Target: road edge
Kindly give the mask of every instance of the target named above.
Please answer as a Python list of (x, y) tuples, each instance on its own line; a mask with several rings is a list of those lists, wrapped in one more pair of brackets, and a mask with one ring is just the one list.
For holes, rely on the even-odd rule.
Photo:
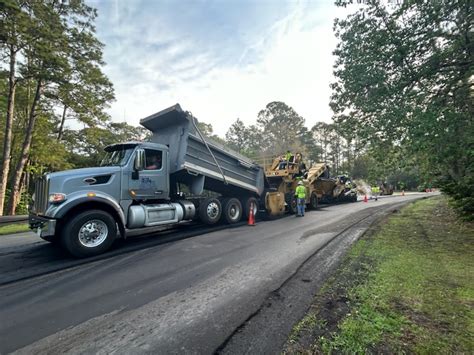
[[(360, 238), (389, 215), (402, 207), (418, 200), (405, 201), (391, 205), (386, 208), (371, 215), (362, 218), (341, 232), (320, 248), (312, 253), (279, 287), (269, 293), (258, 309), (254, 312), (227, 337), (224, 341), (213, 353), (220, 354), (251, 353), (280, 353), (293, 327), (306, 313), (311, 304), (314, 297), (324, 284), (338, 268), (350, 247)], [(430, 198), (426, 196), (421, 199)]]

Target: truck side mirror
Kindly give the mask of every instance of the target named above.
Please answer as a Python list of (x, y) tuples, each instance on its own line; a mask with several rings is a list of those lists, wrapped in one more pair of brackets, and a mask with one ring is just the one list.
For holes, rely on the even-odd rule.
[(137, 179), (139, 178), (139, 171), (144, 170), (145, 162), (145, 153), (143, 149), (137, 149), (134, 161), (134, 170), (132, 174), (132, 179), (136, 180)]

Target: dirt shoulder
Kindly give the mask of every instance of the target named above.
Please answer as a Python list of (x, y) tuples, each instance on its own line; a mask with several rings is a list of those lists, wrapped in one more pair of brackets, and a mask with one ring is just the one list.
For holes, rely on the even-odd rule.
[(316, 296), (305, 317), (296, 323), (283, 349), (283, 353), (392, 353), (396, 352), (437, 353), (474, 353), (474, 265), (472, 256), (474, 252), (474, 225), (459, 222), (443, 196), (419, 201), (393, 214), (371, 229), (355, 243), (335, 274), (330, 278)]

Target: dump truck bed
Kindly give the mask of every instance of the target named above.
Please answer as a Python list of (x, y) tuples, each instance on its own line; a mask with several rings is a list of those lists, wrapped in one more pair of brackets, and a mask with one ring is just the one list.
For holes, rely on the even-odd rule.
[(178, 104), (145, 118), (139, 122), (153, 133), (151, 142), (163, 144), (169, 146), (170, 168), (170, 177), (172, 181), (192, 184), (196, 177), (205, 176), (204, 188), (227, 195), (236, 196), (243, 193), (260, 196), (264, 192), (265, 180), (263, 168), (240, 154), (224, 147), (206, 137), (202, 137), (196, 127), (197, 121), (189, 112), (183, 111), (179, 104)]

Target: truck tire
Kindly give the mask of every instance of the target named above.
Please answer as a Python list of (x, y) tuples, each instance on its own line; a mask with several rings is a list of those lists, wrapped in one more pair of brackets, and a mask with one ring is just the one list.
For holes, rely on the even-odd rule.
[(201, 203), (199, 207), (199, 216), (201, 221), (205, 223), (210, 225), (214, 224), (218, 222), (221, 216), (222, 212), (222, 206), (220, 201), (216, 198), (208, 198)]
[(81, 258), (100, 254), (108, 250), (115, 240), (117, 233), (116, 221), (110, 214), (102, 210), (89, 210), (81, 213), (75, 216), (69, 221), (67, 221), (61, 231), (61, 242), (63, 247), (74, 256)]
[(240, 201), (236, 198), (226, 198), (222, 201), (223, 207), (223, 211), (222, 216), (225, 221), (229, 224), (233, 224), (238, 222), (241, 220), (242, 216), (242, 205)]
[(243, 209), (243, 214), (246, 220), (248, 220), (250, 215), (251, 207), (252, 203), (254, 207), (254, 215), (255, 219), (258, 213), (258, 200), (254, 197), (249, 197), (241, 201)]
[(317, 209), (319, 204), (319, 200), (317, 194), (314, 192), (313, 192), (310, 197), (310, 208), (313, 210)]

